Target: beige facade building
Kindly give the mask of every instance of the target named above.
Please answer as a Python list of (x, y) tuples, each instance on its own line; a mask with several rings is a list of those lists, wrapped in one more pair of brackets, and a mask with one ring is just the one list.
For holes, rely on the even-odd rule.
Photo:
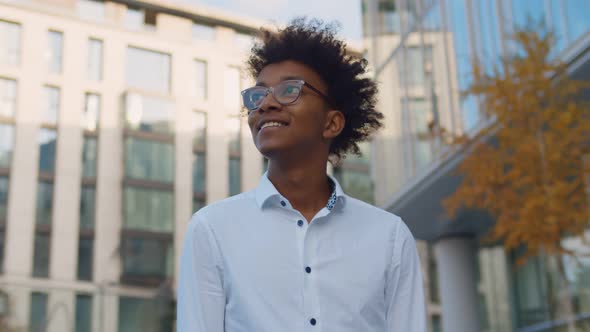
[(202, 205), (254, 187), (263, 171), (263, 160), (253, 145), (245, 120), (240, 114), (239, 90), (251, 82), (240, 72), (253, 34), (263, 22), (228, 15), (207, 9), (163, 0), (113, 2), (64, 0), (60, 1), (0, 1), (0, 249), (2, 260), (0, 313), (4, 326), (26, 331), (168, 331), (172, 325), (174, 278), (184, 231), (192, 213)]

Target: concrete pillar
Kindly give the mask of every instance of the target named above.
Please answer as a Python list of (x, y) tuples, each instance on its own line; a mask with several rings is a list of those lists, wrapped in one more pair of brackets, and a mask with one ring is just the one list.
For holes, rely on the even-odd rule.
[(447, 238), (442, 239), (435, 243), (434, 248), (437, 261), (442, 312), (442, 319), (443, 331), (448, 332), (467, 332), (480, 331), (479, 305), (477, 288), (476, 261), (476, 248), (471, 238)]

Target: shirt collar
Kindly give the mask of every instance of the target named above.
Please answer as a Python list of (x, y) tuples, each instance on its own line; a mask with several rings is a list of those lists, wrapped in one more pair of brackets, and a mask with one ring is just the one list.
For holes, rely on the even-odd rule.
[[(272, 198), (277, 197), (282, 197), (281, 195), (269, 179), (268, 176), (268, 172), (265, 172), (262, 176), (256, 189), (255, 190), (255, 196), (258, 207), (262, 209), (267, 202)], [(332, 193), (326, 206), (330, 211), (339, 200), (344, 202), (346, 196), (341, 187), (338, 181), (332, 176), (328, 175), (333, 185), (332, 189)]]

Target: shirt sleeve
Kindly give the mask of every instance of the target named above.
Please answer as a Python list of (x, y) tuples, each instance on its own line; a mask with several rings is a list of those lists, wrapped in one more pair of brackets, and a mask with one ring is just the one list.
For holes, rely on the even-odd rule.
[(180, 268), (178, 288), (177, 317), (177, 332), (223, 332), (226, 296), (223, 287), (221, 256), (212, 232), (206, 223), (202, 222), (197, 215), (194, 215), (189, 225), (184, 241), (180, 262)]
[(426, 311), (421, 268), (416, 243), (410, 231), (400, 219), (394, 239), (394, 247), (391, 268), (390, 279), (386, 287), (387, 319), (387, 331), (392, 332), (402, 331), (415, 332), (426, 332)]

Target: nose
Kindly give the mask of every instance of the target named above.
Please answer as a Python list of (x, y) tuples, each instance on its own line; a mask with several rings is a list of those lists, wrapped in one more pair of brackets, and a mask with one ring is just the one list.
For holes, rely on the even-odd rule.
[(264, 98), (258, 110), (261, 113), (273, 110), (280, 110), (283, 106), (274, 98), (273, 94), (269, 92)]

